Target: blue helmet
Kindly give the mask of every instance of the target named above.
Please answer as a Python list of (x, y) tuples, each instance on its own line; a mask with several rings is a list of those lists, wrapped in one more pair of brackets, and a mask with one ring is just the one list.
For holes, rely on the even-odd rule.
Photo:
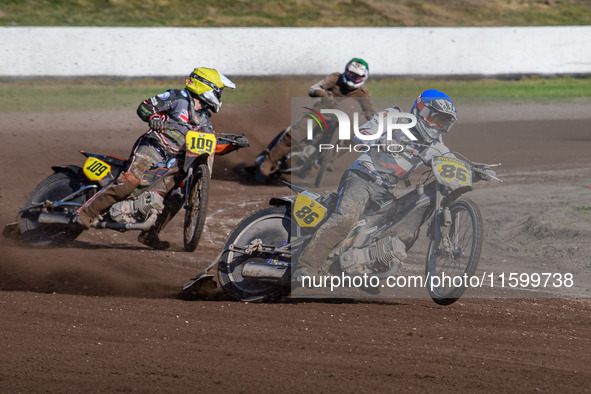
[(442, 92), (437, 90), (432, 89), (422, 92), (415, 102), (411, 110), (411, 114), (415, 115), (417, 119), (417, 123), (416, 128), (425, 141), (429, 143), (439, 138), (439, 136), (448, 132), (457, 118), (457, 113), (455, 105), (449, 96)]

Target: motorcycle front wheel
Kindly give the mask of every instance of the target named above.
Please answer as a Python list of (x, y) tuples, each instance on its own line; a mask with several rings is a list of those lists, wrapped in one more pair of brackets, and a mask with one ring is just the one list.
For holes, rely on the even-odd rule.
[(270, 261), (278, 260), (287, 261), (290, 257), (257, 252), (250, 254), (245, 254), (229, 250), (231, 244), (240, 248), (246, 248), (255, 240), (260, 239), (265, 246), (279, 247), (288, 243), (291, 237), (291, 218), (287, 207), (271, 207), (258, 212), (243, 220), (230, 235), (224, 247), (224, 253), (218, 265), (218, 279), (221, 286), (226, 293), (236, 300), (247, 302), (255, 302), (268, 300), (286, 295), (290, 288), (277, 283), (261, 281), (243, 277), (242, 271), (246, 263), (257, 263), (264, 264)]
[(441, 226), (433, 231), (439, 231), (439, 234), (435, 234), (429, 243), (426, 261), (427, 288), (430, 296), (437, 304), (448, 305), (458, 300), (466, 290), (465, 278), (470, 278), (476, 271), (481, 253), (483, 238), (483, 227), (481, 214), (476, 204), (469, 199), (461, 199), (454, 202), (449, 206), (452, 222), (448, 227)]
[[(55, 224), (43, 224), (38, 221), (41, 212), (41, 208), (36, 208), (28, 209), (46, 201), (58, 201), (80, 189), (84, 185), (79, 177), (74, 174), (60, 172), (52, 174), (40, 183), (27, 199), (24, 210), (19, 216), (19, 228), (24, 241), (34, 246), (56, 246), (72, 241), (82, 233), (83, 229), (78, 226)], [(76, 210), (80, 206), (66, 206), (64, 205), (58, 208), (47, 208), (51, 211), (69, 214), (73, 216)], [(82, 194), (69, 201), (83, 205), (90, 196)]]
[(210, 176), (209, 167), (205, 164), (200, 164), (195, 171), (188, 198), (188, 206), (186, 207), (184, 225), (184, 250), (188, 252), (193, 252), (197, 247), (202, 234), (206, 218), (207, 210)]

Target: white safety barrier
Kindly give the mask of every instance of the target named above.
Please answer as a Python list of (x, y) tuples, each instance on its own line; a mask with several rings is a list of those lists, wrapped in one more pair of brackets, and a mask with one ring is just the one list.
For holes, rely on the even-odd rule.
[(341, 70), (352, 57), (362, 57), (370, 64), (370, 72), (375, 75), (449, 76), (535, 74), (545, 75), (562, 74), (591, 74), (591, 26), (563, 26), (559, 27), (375, 28), (147, 28), (93, 27), (0, 27), (0, 77), (61, 76), (116, 76), (120, 77), (155, 76), (185, 76), (194, 66), (214, 67), (229, 75), (254, 76), (289, 75), (321, 75)]

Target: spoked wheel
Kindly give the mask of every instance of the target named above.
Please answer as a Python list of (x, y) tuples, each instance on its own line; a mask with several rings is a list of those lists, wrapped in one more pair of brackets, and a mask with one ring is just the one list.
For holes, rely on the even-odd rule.
[(209, 167), (205, 164), (200, 164), (197, 168), (194, 174), (194, 178), (189, 192), (188, 205), (186, 208), (184, 224), (184, 251), (193, 252), (197, 247), (202, 234), (206, 218), (210, 177)]
[(476, 271), (481, 252), (483, 239), (483, 226), (480, 212), (475, 203), (467, 199), (454, 201), (449, 207), (453, 224), (447, 227), (441, 227), (433, 231), (441, 231), (429, 244), (426, 262), (426, 273), (428, 280), (427, 287), (429, 294), (434, 301), (441, 305), (448, 305), (458, 300), (466, 289), (466, 282)]
[[(41, 211), (41, 207), (23, 211), (20, 215), (18, 221), (22, 239), (28, 243), (35, 246), (54, 246), (63, 244), (72, 241), (82, 233), (83, 229), (79, 226), (56, 224), (43, 224), (38, 221)], [(58, 173), (54, 173), (41, 182), (28, 198), (25, 204), (25, 208), (33, 207), (46, 201), (58, 201), (80, 189), (83, 185), (79, 177), (74, 174)], [(70, 214), (72, 217), (78, 206), (74, 205), (70, 206), (65, 205), (57, 208), (49, 208), (50, 211)], [(69, 201), (76, 203), (84, 204), (90, 196), (86, 194), (82, 194)]]
[(254, 252), (250, 255), (228, 250), (231, 244), (243, 248), (247, 247), (255, 240), (260, 239), (263, 245), (278, 247), (289, 243), (291, 232), (291, 219), (287, 207), (271, 207), (258, 212), (242, 221), (229, 237), (224, 247), (225, 252), (218, 265), (218, 279), (224, 291), (236, 300), (252, 302), (266, 300), (282, 296), (289, 292), (289, 286), (282, 286), (279, 282), (256, 280), (242, 276), (243, 268), (246, 263), (254, 263), (265, 264), (289, 261), (289, 257), (266, 253)]

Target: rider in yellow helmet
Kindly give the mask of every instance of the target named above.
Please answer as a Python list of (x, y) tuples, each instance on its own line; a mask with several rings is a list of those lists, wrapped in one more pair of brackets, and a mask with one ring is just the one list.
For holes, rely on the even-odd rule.
[[(142, 101), (137, 110), (138, 117), (149, 124), (150, 129), (135, 142), (129, 161), (129, 166), (116, 182), (98, 193), (81, 208), (73, 221), (87, 230), (100, 213), (131, 194), (138, 186), (145, 173), (155, 164), (169, 160), (183, 152), (185, 141), (185, 134), (191, 130), (214, 131), (210, 120), (211, 112), (218, 113), (222, 105), (221, 99), (224, 88), (228, 87), (233, 89), (237, 86), (219, 71), (210, 68), (198, 67), (188, 76), (184, 90), (172, 89)], [(143, 231), (138, 238), (140, 242), (157, 249), (165, 249), (171, 245), (167, 242), (159, 240), (158, 233), (179, 210), (178, 198), (171, 194), (165, 200), (165, 210), (159, 217), (155, 225), (148, 231)], [(157, 191), (166, 196), (174, 184), (169, 177), (163, 177), (160, 181)], [(226, 153), (232, 149), (232, 144), (221, 142), (216, 148), (216, 154)], [(165, 126), (169, 119), (180, 125), (172, 129)]]

